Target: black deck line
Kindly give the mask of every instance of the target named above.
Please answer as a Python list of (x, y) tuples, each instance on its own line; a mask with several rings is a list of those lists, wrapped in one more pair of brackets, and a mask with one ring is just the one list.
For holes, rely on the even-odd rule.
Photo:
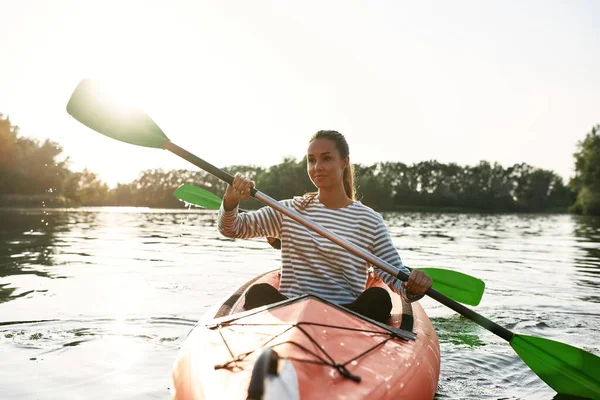
[[(311, 294), (306, 294), (301, 296), (264, 306), (251, 310), (231, 315), (221, 317), (205, 322), (205, 326), (209, 329), (214, 329), (240, 319), (266, 311), (272, 310), (310, 298), (321, 302), (360, 319), (364, 321), (369, 322), (405, 340), (416, 340), (416, 335), (411, 331), (392, 327), (388, 325), (371, 319), (360, 314), (315, 295)], [(253, 279), (242, 287), (247, 287), (258, 278)], [(237, 292), (232, 297), (237, 294), (237, 299), (242, 295)]]

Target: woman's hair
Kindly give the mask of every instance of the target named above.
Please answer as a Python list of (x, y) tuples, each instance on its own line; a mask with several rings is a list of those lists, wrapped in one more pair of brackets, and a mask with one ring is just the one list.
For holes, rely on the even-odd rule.
[[(343, 159), (349, 156), (349, 146), (344, 136), (339, 132), (332, 130), (320, 130), (310, 138), (309, 143), (311, 143), (317, 139), (325, 139), (333, 141), (342, 159)], [(351, 164), (348, 164), (343, 173), (343, 182), (345, 193), (351, 200), (355, 200), (356, 196), (354, 182), (354, 171)], [(304, 195), (305, 199), (302, 205), (303, 209), (307, 207), (310, 202), (315, 198), (318, 193), (316, 192), (312, 192)]]

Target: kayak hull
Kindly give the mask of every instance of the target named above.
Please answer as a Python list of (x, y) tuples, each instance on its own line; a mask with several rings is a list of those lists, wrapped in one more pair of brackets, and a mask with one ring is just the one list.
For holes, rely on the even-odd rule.
[[(172, 394), (174, 399), (246, 399), (256, 361), (266, 348), (272, 349), (278, 357), (275, 368), (280, 371), (268, 377), (269, 388), (284, 387), (272, 398), (331, 399), (432, 399), (436, 392), (440, 367), (440, 352), (437, 336), (426, 314), (418, 303), (408, 304), (402, 302), (399, 296), (390, 291), (393, 307), (388, 326), (366, 318), (316, 296), (308, 295), (248, 311), (243, 310), (244, 293), (253, 283), (267, 283), (279, 287), (279, 274), (275, 270), (249, 281), (215, 309), (191, 331), (182, 348), (174, 365)], [(390, 289), (377, 277), (370, 277), (367, 287), (378, 286)]]

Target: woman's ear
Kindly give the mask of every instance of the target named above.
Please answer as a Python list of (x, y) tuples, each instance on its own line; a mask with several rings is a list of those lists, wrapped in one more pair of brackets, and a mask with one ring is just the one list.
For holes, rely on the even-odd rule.
[(347, 168), (350, 164), (349, 156), (346, 156), (343, 160), (344, 169), (345, 168)]

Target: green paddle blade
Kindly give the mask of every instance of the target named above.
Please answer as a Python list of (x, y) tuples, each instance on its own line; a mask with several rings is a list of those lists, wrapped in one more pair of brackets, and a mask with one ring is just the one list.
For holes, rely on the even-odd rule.
[(481, 279), (459, 272), (451, 270), (436, 268), (414, 268), (422, 271), (430, 277), (433, 281), (432, 288), (461, 303), (476, 306), (480, 303), (485, 289), (485, 283)]
[(83, 79), (73, 93), (67, 105), (67, 112), (77, 120), (92, 129), (106, 136), (128, 143), (146, 147), (161, 148), (169, 139), (149, 116), (139, 109), (123, 107), (110, 100), (106, 92), (102, 90), (100, 85), (88, 79)]
[(199, 187), (189, 184), (182, 184), (173, 194), (175, 197), (188, 203), (209, 209), (219, 209), (221, 205), (222, 199), (209, 191)]
[(600, 399), (600, 358), (588, 352), (566, 344), (542, 338), (515, 334), (510, 344), (525, 363), (547, 384), (560, 394), (583, 397), (593, 399)]

